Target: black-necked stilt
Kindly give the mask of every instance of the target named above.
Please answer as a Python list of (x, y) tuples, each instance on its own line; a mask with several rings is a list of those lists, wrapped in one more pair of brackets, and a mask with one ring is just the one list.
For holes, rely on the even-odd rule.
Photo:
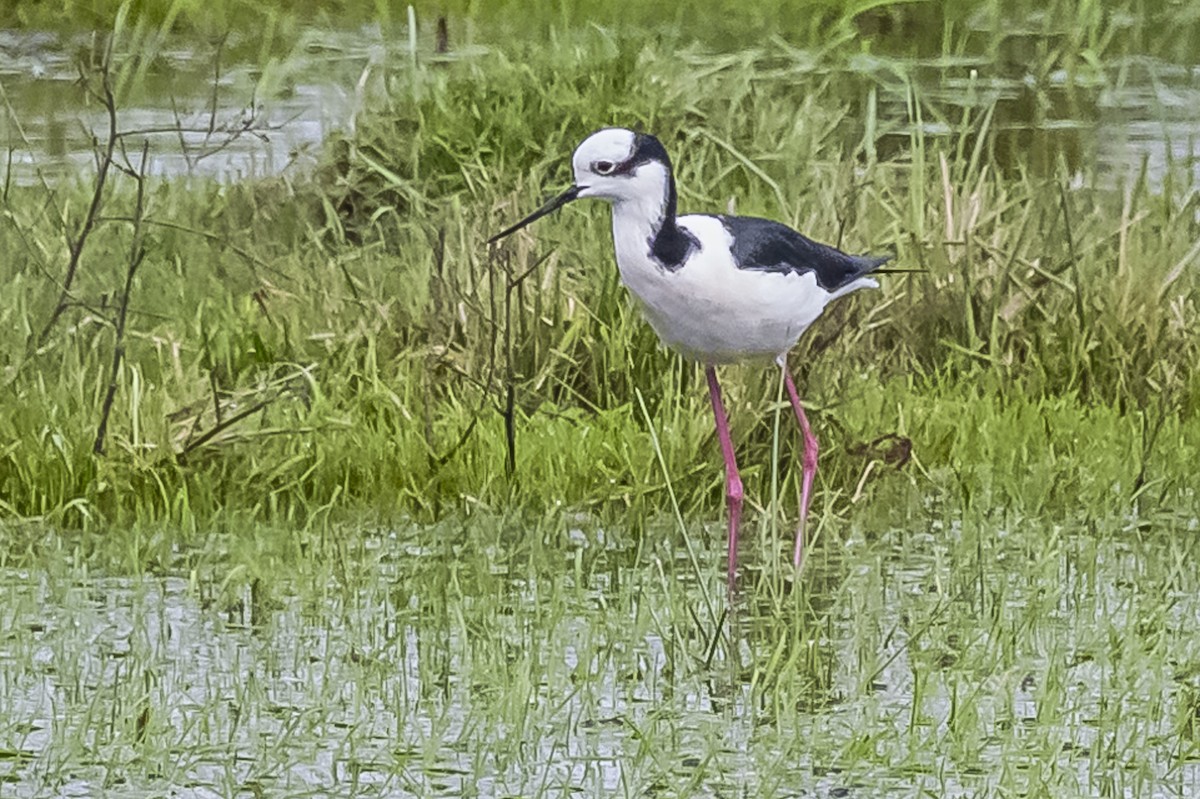
[(677, 194), (669, 157), (661, 142), (652, 135), (611, 127), (594, 132), (578, 146), (573, 155), (574, 185), (531, 215), (488, 240), (492, 244), (576, 199), (599, 198), (613, 203), (613, 236), (620, 278), (639, 301), (651, 326), (667, 346), (704, 365), (720, 444), (726, 467), (728, 514), (728, 567), (731, 586), (736, 574), (738, 533), (743, 491), (714, 366), (746, 360), (773, 359), (782, 369), (784, 382), (804, 439), (800, 519), (794, 547), (794, 564), (801, 566), (805, 529), (819, 449), (786, 363), (787, 353), (832, 300), (859, 289), (879, 286), (869, 275), (892, 256), (855, 256), (811, 240), (783, 224), (760, 218), (695, 214), (676, 217)]

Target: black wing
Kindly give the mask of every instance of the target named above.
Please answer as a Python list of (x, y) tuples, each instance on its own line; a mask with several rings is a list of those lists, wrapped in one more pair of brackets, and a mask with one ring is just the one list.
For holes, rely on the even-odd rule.
[(890, 260), (894, 256), (854, 256), (827, 245), (812, 240), (783, 224), (762, 218), (726, 216), (718, 216), (733, 238), (732, 253), (738, 268), (774, 272), (815, 273), (818, 285), (824, 290), (832, 292), (873, 271)]

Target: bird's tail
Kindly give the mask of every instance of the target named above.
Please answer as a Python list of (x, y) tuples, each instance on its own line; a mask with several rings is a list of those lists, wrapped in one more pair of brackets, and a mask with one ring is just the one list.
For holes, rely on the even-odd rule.
[(840, 287), (830, 294), (826, 302), (830, 302), (858, 290), (866, 288), (878, 288), (879, 285), (877, 281), (871, 277), (866, 276), (857, 278), (846, 284)]
[(859, 272), (859, 276), (870, 274), (878, 275), (885, 274), (908, 274), (927, 273), (929, 269), (896, 267), (879, 268), (891, 261), (896, 257), (893, 253), (879, 256), (859, 256), (854, 259), (862, 265)]
[(887, 254), (876, 256), (854, 256), (853, 260), (857, 269), (856, 278), (865, 276), (872, 273), (879, 274), (884, 274), (892, 272), (894, 270), (888, 270), (880, 269), (883, 265), (895, 259), (895, 254)]
[(831, 294), (830, 301), (863, 288), (878, 288), (878, 282), (873, 279), (873, 275), (890, 273), (898, 270), (880, 269), (883, 265), (893, 260), (895, 256), (891, 254), (876, 256), (850, 256), (854, 268), (851, 279)]

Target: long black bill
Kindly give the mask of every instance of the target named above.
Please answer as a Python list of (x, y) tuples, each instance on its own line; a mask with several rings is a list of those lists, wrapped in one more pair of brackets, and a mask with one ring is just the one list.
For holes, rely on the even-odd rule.
[(573, 186), (547, 203), (541, 208), (517, 223), (488, 239), (486, 243), (491, 244), (510, 235), (520, 229), (545, 216), (577, 198), (581, 189), (577, 186)]

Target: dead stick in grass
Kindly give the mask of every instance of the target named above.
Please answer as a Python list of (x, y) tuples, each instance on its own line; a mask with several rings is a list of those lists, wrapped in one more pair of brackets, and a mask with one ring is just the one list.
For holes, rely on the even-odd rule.
[(124, 286), (120, 300), (116, 322), (112, 365), (109, 382), (102, 406), (93, 451), (97, 455), (104, 455), (108, 423), (116, 392), (119, 372), (124, 353), (124, 341), (130, 296), (135, 275), (145, 256), (143, 229), (145, 185), (149, 143), (144, 140), (139, 167), (133, 175), (137, 186), (133, 223), (133, 230), (128, 259)]

